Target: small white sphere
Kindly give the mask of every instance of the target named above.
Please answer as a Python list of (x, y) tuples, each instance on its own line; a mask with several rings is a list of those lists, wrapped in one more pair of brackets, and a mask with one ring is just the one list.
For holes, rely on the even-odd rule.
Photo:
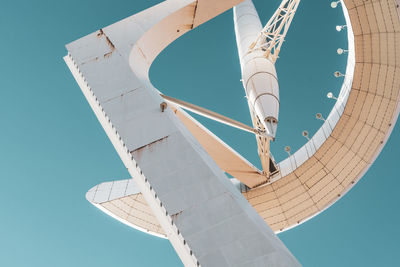
[(338, 6), (338, 2), (331, 2), (331, 6), (332, 8), (336, 8)]
[(327, 94), (327, 98), (333, 98), (333, 94), (334, 93), (330, 92)]
[(344, 50), (340, 48), (337, 49), (337, 54), (342, 55), (344, 52)]

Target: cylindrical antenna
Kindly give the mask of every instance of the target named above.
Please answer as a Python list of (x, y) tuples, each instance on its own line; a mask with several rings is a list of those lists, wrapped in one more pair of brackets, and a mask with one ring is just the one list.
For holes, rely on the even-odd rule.
[(336, 71), (335, 70), (334, 75), (336, 78), (342, 77), (346, 76), (345, 75), (338, 71)]
[(302, 133), (303, 136), (309, 140), (310, 140), (308, 131), (304, 130)]
[(287, 155), (291, 156), (291, 150), (290, 146), (285, 146), (285, 151), (289, 154)]
[(322, 115), (321, 113), (317, 113), (316, 115), (316, 119), (320, 119), (319, 120), (325, 121), (325, 119)]
[(347, 27), (347, 25), (337, 25), (336, 28), (337, 31), (339, 32), (343, 30), (343, 29)]
[(330, 92), (327, 94), (327, 98), (332, 99), (338, 100), (339, 99), (335, 97), (332, 92)]
[(332, 8), (336, 8), (340, 2), (341, 1), (333, 1), (335, 2), (331, 2), (331, 6)]
[(341, 54), (346, 53), (349, 51), (341, 48), (339, 48), (338, 47), (337, 52), (338, 55), (343, 55)]

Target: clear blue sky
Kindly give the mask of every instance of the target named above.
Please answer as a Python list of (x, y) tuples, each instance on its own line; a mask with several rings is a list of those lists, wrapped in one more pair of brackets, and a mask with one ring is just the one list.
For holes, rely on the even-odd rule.
[[(62, 57), (66, 54), (65, 44), (160, 2), (152, 0), (84, 0), (53, 1), (47, 0), (3, 0), (0, 11), (0, 96), (1, 100), (0, 155), (0, 266), (144, 266), (181, 266), (180, 261), (168, 241), (149, 236), (125, 226), (102, 213), (86, 201), (85, 194), (88, 189), (101, 182), (127, 178), (128, 174), (63, 61)], [(400, 234), (399, 226), (400, 176), (397, 169), (400, 144), (399, 125), (397, 125), (383, 151), (373, 166), (359, 183), (339, 202), (317, 217), (294, 229), (279, 236), (304, 266), (397, 266)], [(315, 119), (315, 113), (328, 114), (334, 103), (325, 97), (328, 90), (338, 94), (342, 80), (332, 77), (335, 70), (345, 71), (346, 57), (335, 54), (337, 47), (346, 48), (346, 35), (335, 31), (335, 25), (345, 23), (340, 9), (331, 9), (329, 0), (302, 2), (276, 65), (280, 81), (281, 107), (278, 139), (271, 148), (277, 160), (285, 157), (284, 146), (289, 145), (296, 151), (305, 141), (300, 132), (306, 129), (313, 135), (322, 122)], [(250, 120), (242, 86), (233, 29), (232, 11), (229, 11), (179, 39), (159, 56), (151, 70), (151, 78), (156, 87), (167, 94), (201, 105), (246, 123)], [(204, 124), (251, 161), (258, 165), (254, 136), (199, 118)], [(256, 0), (255, 4), (265, 24), (279, 2)]]

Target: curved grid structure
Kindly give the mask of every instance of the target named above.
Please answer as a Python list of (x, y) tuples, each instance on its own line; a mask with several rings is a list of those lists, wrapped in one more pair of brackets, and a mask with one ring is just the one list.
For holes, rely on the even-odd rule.
[(395, 2), (391, 0), (373, 1), (356, 1), (348, 0), (343, 2), (343, 9), (347, 23), (349, 51), (345, 80), (337, 102), (324, 124), (308, 143), (290, 157), (279, 164), (282, 175), (269, 185), (250, 190), (244, 194), (251, 204), (275, 231), (283, 231), (309, 219), (326, 209), (346, 193), (365, 173), (379, 154), (391, 133), (399, 113), (400, 68), (400, 28), (398, 10)]
[[(287, 230), (315, 216), (326, 209), (346, 193), (365, 173), (378, 155), (390, 135), (399, 114), (400, 63), (400, 28), (397, 5), (393, 0), (371, 1), (354, 1), (348, 0), (343, 2), (343, 9), (347, 23), (349, 53), (345, 78), (339, 97), (332, 111), (320, 129), (301, 149), (285, 160), (279, 163), (280, 173), (270, 184), (249, 190), (242, 193), (255, 209), (276, 232)], [(93, 200), (95, 188), (88, 192), (88, 200), (102, 206), (118, 217), (157, 235), (163, 235), (162, 229), (158, 227), (154, 216), (147, 214), (142, 216), (142, 209), (122, 206), (119, 202), (133, 197), (125, 195), (119, 199)]]
[[(321, 128), (301, 149), (279, 164), (280, 173), (268, 184), (250, 189), (239, 185), (244, 196), (259, 214), (275, 232), (287, 230), (315, 216), (330, 206), (347, 192), (363, 176), (378, 155), (389, 137), (399, 114), (400, 65), (400, 28), (398, 6), (394, 0), (377, 0), (373, 1), (345, 0), (342, 5), (347, 23), (349, 46), (349, 55), (345, 79), (337, 103)], [(76, 70), (76, 78), (119, 153), (134, 178), (139, 177), (145, 181), (137, 189), (129, 180), (104, 183), (93, 188), (87, 194), (88, 200), (101, 209), (119, 220), (133, 227), (160, 236), (165, 236), (165, 225), (176, 219), (168, 215), (164, 218), (153, 216), (154, 206), (163, 205), (138, 166), (131, 151), (113, 126), (102, 107), (108, 99), (98, 99), (88, 86), (78, 66), (85, 63), (75, 62), (72, 55), (66, 60), (72, 70)], [(131, 67), (142, 83), (151, 86), (147, 73), (152, 62), (161, 50), (183, 33), (200, 24), (224, 10), (227, 6), (216, 8), (212, 15), (206, 12), (194, 19), (197, 13), (201, 13), (197, 8), (197, 2), (183, 3), (180, 9), (165, 19), (168, 23), (160, 24), (152, 28), (140, 30), (141, 34), (146, 32), (133, 48), (133, 52), (129, 56), (130, 62), (141, 62)], [(211, 149), (213, 145), (218, 144), (237, 162), (246, 163), (244, 159), (187, 114), (177, 107), (171, 106), (175, 114), (222, 169), (229, 173), (228, 168), (223, 160), (226, 154), (215, 155), (219, 153)], [(177, 239), (184, 243), (183, 250), (188, 249), (178, 230), (173, 227), (169, 230), (178, 232)], [(115, 47), (106, 36), (106, 46), (113, 52)], [(175, 32), (169, 36), (153, 37), (164, 31)], [(250, 165), (248, 173), (257, 176), (258, 172)], [(155, 198), (142, 197), (142, 191)], [(154, 38), (159, 42), (149, 45)], [(203, 5), (206, 11), (211, 6)], [(97, 36), (104, 34), (101, 29)], [(145, 203), (150, 203), (151, 210)]]

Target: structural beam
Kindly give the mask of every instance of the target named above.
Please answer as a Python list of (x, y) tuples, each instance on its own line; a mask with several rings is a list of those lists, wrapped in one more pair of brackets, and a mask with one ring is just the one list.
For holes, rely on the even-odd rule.
[(279, 7), (263, 29), (255, 42), (251, 44), (249, 48), (249, 52), (260, 49), (265, 51), (265, 56), (271, 59), (275, 63), (279, 55), (280, 50), (291, 23), (298, 7), (300, 0), (283, 0)]
[(149, 71), (152, 63), (159, 53), (177, 38), (197, 26), (199, 22), (204, 22), (238, 4), (239, 0), (220, 0), (216, 2), (212, 0), (169, 0), (90, 34), (67, 45), (68, 53), (65, 60), (97, 117), (144, 198), (185, 266), (301, 266), (298, 262), (217, 165), (175, 115), (171, 109), (160, 111), (160, 105), (164, 100), (149, 79)]
[(224, 124), (241, 130), (261, 136), (265, 136), (265, 131), (259, 130), (260, 129), (255, 129), (247, 125), (235, 120), (215, 112), (193, 104), (181, 100), (161, 94), (160, 94), (166, 101), (174, 104), (175, 105), (199, 115)]

